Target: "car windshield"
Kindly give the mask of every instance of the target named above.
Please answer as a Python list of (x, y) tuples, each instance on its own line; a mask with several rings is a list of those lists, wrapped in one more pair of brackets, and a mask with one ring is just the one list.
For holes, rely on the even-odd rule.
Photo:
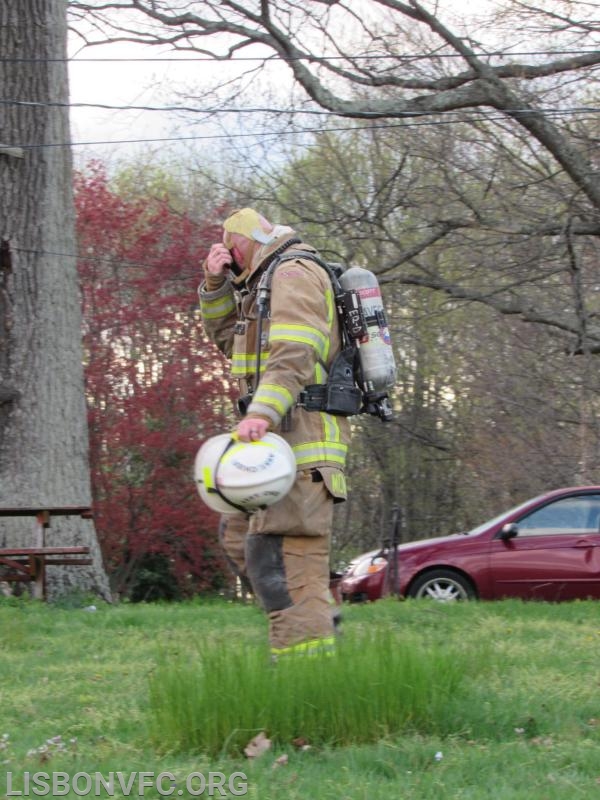
[(535, 502), (542, 499), (545, 495), (541, 495), (533, 499), (529, 499), (521, 503), (507, 511), (505, 511), (493, 518), (468, 531), (467, 535), (477, 535), (500, 521), (505, 517), (519, 512)]

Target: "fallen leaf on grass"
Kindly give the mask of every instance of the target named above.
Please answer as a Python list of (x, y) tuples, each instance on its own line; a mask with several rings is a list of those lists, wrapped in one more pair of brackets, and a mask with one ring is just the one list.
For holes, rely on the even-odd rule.
[(308, 743), (308, 739), (305, 739), (304, 736), (299, 736), (295, 739), (292, 739), (292, 744), (300, 750), (310, 750), (312, 746)]
[(244, 753), (249, 758), (255, 758), (261, 756), (271, 748), (271, 740), (267, 738), (264, 732), (261, 732), (250, 740), (244, 749)]

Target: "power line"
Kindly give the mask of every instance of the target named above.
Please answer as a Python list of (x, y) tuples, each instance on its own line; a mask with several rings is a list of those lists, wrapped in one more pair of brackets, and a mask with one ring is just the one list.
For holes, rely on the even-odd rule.
[[(336, 112), (320, 109), (279, 109), (267, 107), (233, 108), (201, 108), (190, 106), (171, 105), (165, 106), (131, 105), (115, 105), (103, 103), (96, 103), (45, 101), (26, 101), (11, 99), (0, 100), (0, 106), (19, 107), (94, 108), (108, 110), (124, 111), (177, 112), (204, 113), (208, 114), (221, 113), (241, 114), (245, 113), (300, 114), (326, 116), (342, 116)], [(537, 113), (550, 114), (584, 113), (597, 113), (600, 109), (595, 107), (577, 106), (564, 108), (552, 107), (540, 107), (535, 109), (506, 109), (511, 113), (529, 113), (533, 110)], [(424, 112), (404, 112), (409, 116), (432, 116), (441, 112)], [(460, 113), (448, 111), (444, 114)]]
[[(220, 140), (227, 140), (244, 138), (265, 139), (269, 137), (279, 137), (287, 135), (368, 131), (390, 129), (403, 129), (411, 127), (430, 127), (482, 121), (501, 121), (506, 120), (506, 114), (479, 114), (481, 115), (456, 119), (413, 122), (403, 122), (364, 126), (346, 126), (322, 128), (305, 128), (300, 130), (284, 131), (214, 134), (187, 136), (147, 138), (135, 139), (28, 144), (11, 144), (12, 147), (30, 150), (60, 147), (74, 147), (171, 142)], [(531, 109), (511, 110), (513, 114), (530, 114), (538, 112)], [(547, 114), (561, 115), (569, 112), (558, 109)], [(584, 110), (593, 113), (599, 112), (600, 108), (590, 108)], [(427, 116), (422, 113), (415, 113), (415, 116)]]
[[(233, 59), (216, 56), (172, 57), (122, 57), (88, 58), (84, 57), (50, 58), (24, 57), (0, 57), (0, 63), (128, 63), (153, 63), (222, 62), (227, 61), (231, 63), (242, 62), (261, 63), (267, 61), (317, 61), (321, 62), (334, 61), (386, 60), (405, 61), (431, 59), (464, 59), (461, 53), (447, 53), (431, 52), (429, 53), (399, 54), (390, 54), (319, 56), (309, 54), (295, 57), (285, 58), (274, 54), (262, 57), (247, 57), (237, 56)], [(598, 54), (597, 48), (582, 49), (514, 51), (496, 51), (473, 53), (476, 58), (509, 58), (517, 56), (560, 56)]]
[(115, 105), (103, 103), (65, 102), (52, 101), (54, 102), (26, 101), (6, 99), (0, 101), (0, 106), (49, 107), (68, 108), (95, 108), (109, 110), (119, 110), (123, 111), (130, 110), (138, 111), (167, 112), (183, 111), (194, 113), (266, 113), (285, 114), (294, 113), (329, 116), (340, 116), (334, 112), (321, 109), (303, 109), (299, 111), (288, 109), (264, 108), (259, 107), (253, 108), (224, 108), (220, 106), (215, 108), (202, 108), (178, 105), (160, 106), (132, 105)]

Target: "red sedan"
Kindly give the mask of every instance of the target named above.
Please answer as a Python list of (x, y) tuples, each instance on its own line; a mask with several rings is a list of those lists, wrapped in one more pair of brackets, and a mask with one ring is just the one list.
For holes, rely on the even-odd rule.
[(341, 591), (344, 601), (376, 600), (388, 593), (417, 598), (429, 598), (441, 601), (512, 598), (558, 601), (589, 598), (600, 599), (600, 486), (583, 486), (552, 491), (522, 503), (468, 532), (399, 545), (397, 549), (397, 570), (393, 566), (392, 551), (371, 551), (353, 560), (341, 579)]

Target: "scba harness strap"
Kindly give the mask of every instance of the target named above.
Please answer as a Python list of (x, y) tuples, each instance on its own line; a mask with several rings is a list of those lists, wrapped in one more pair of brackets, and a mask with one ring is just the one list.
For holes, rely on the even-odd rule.
[(322, 411), (339, 416), (352, 416), (360, 413), (363, 404), (361, 391), (356, 385), (354, 377), (356, 353), (353, 348), (346, 348), (337, 355), (332, 363), (326, 383), (309, 385), (299, 393), (297, 404), (309, 411)]
[(326, 383), (306, 386), (300, 393), (297, 399), (297, 405), (308, 411), (322, 411), (339, 416), (353, 416), (363, 411), (363, 399), (361, 389), (356, 385), (357, 353), (352, 341), (364, 330), (364, 322), (360, 308), (349, 299), (349, 293), (344, 291), (338, 278), (344, 269), (340, 264), (329, 264), (312, 251), (291, 251), (279, 255), (269, 266), (260, 279), (257, 294), (258, 323), (257, 328), (257, 363), (259, 363), (261, 342), (262, 321), (268, 314), (271, 286), (275, 269), (286, 261), (305, 259), (315, 262), (327, 272), (333, 288), (337, 312), (340, 323), (343, 345), (342, 349), (331, 364)]

